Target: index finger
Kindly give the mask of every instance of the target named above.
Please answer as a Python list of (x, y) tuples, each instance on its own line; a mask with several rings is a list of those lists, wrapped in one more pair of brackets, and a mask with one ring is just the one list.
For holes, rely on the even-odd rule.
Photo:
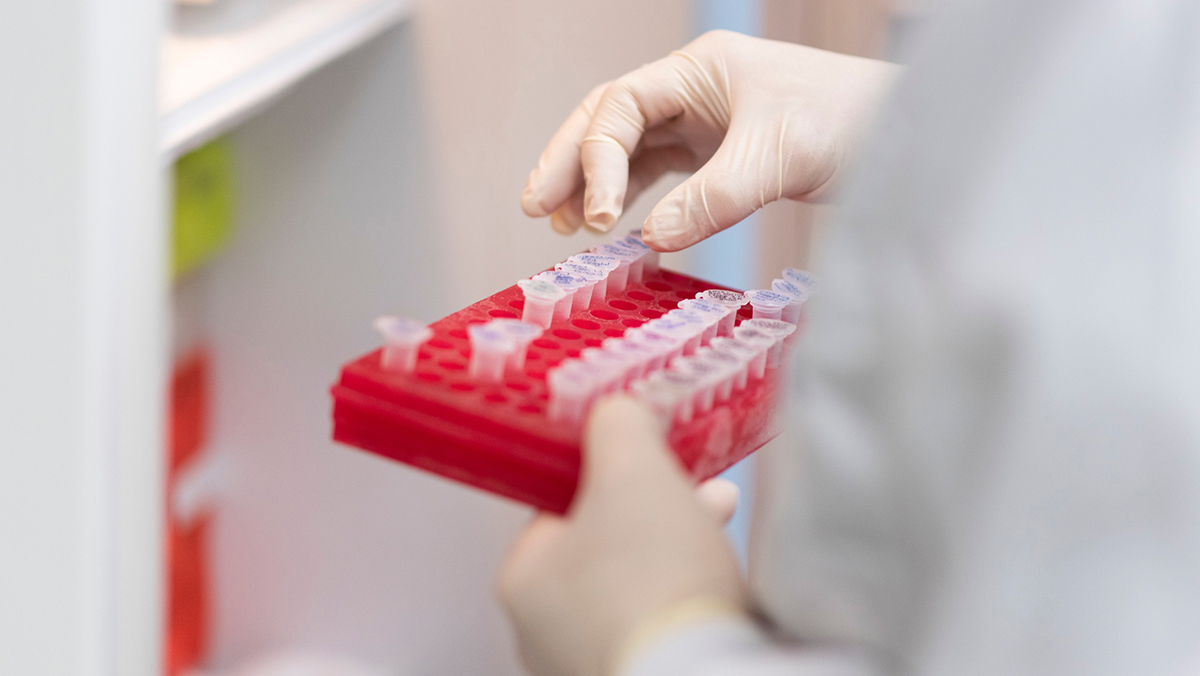
[(580, 146), (597, 104), (609, 83), (604, 83), (593, 89), (571, 113), (544, 150), (535, 169), (531, 172), (521, 199), (521, 205), (524, 212), (530, 217), (542, 217), (554, 212), (584, 183), (580, 160)]
[(584, 215), (588, 225), (600, 230), (608, 231), (622, 213), (629, 176), (629, 161), (647, 129), (686, 112), (693, 103), (708, 108), (712, 100), (711, 81), (695, 59), (683, 52), (674, 52), (669, 56), (642, 67), (616, 80), (604, 90), (585, 133), (580, 158), (585, 184)]

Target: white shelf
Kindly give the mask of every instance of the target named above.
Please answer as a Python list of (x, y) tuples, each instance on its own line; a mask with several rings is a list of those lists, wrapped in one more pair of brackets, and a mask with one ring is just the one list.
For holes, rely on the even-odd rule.
[(161, 149), (168, 161), (222, 133), (261, 109), (274, 97), (310, 73), (365, 42), (402, 20), (412, 7), (412, 0), (224, 0), (213, 7), (176, 9), (174, 24), (164, 40), (160, 80)]

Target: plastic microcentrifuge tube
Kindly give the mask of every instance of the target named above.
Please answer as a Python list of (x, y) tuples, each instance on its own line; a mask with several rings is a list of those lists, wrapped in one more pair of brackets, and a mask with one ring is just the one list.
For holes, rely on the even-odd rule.
[(782, 320), (794, 324), (798, 323), (803, 307), (809, 296), (808, 292), (797, 285), (785, 279), (775, 279), (772, 283), (772, 291), (787, 296), (791, 299), (788, 305), (783, 308), (781, 315)]
[(556, 271), (548, 271), (537, 274), (532, 278), (549, 282), (564, 290), (566, 295), (556, 305), (553, 318), (564, 321), (568, 319), (576, 304), (576, 295), (586, 283), (584, 279), (566, 272)]
[(669, 359), (680, 355), (693, 353), (699, 344), (699, 337), (703, 329), (692, 324), (681, 320), (668, 318), (664, 316), (646, 323), (642, 328), (646, 330), (665, 335), (679, 342), (679, 347), (671, 353)]
[(497, 319), (489, 323), (504, 332), (514, 342), (515, 350), (508, 356), (507, 367), (514, 372), (520, 372), (524, 370), (529, 344), (543, 334), (544, 330), (541, 326), (515, 319)]
[(639, 257), (631, 263), (629, 282), (642, 283), (644, 279), (646, 260), (649, 256), (651, 249), (638, 238), (634, 238), (629, 236), (611, 242), (616, 245), (625, 247), (637, 253)]
[(703, 314), (689, 310), (678, 308), (667, 313), (662, 319), (685, 322), (690, 328), (690, 333), (685, 344), (684, 354), (693, 354), (700, 346), (709, 326), (708, 318)]
[(786, 280), (794, 284), (804, 290), (811, 295), (817, 291), (817, 278), (810, 272), (793, 268), (787, 268), (782, 271), (781, 276)]
[(677, 411), (677, 419), (684, 423), (690, 422), (695, 416), (695, 396), (700, 384), (699, 380), (695, 375), (674, 371), (664, 370), (654, 374), (647, 380), (666, 382), (679, 389), (682, 393)]
[(624, 291), (630, 278), (630, 269), (633, 262), (640, 258), (640, 254), (628, 248), (611, 244), (605, 244), (593, 247), (592, 253), (615, 257), (619, 262), (619, 266), (611, 272), (608, 278), (607, 290), (611, 293), (619, 293)]
[(701, 344), (708, 344), (716, 337), (720, 321), (732, 312), (728, 308), (713, 302), (700, 299), (684, 299), (677, 305), (681, 309), (697, 313), (706, 318), (707, 325), (701, 339)]
[(734, 291), (722, 289), (708, 289), (697, 294), (697, 298), (718, 304), (729, 309), (730, 313), (721, 320), (718, 326), (718, 336), (732, 337), (737, 311), (749, 301), (745, 294)]
[(686, 388), (665, 379), (656, 378), (643, 380), (633, 383), (630, 389), (633, 396), (644, 404), (654, 412), (666, 430), (670, 429), (674, 421), (678, 416), (680, 406), (683, 401), (690, 398), (690, 393)]
[(593, 266), (567, 261), (556, 265), (556, 270), (569, 273), (585, 280), (584, 286), (577, 292), (572, 306), (573, 310), (584, 310), (601, 300), (596, 298), (595, 289), (597, 284), (604, 281), (608, 274), (606, 270)]
[(420, 345), (432, 337), (433, 333), (425, 324), (416, 320), (391, 316), (383, 316), (374, 320), (373, 326), (383, 337), (384, 345), (381, 355), (381, 366), (388, 371), (408, 373), (414, 371)]
[(698, 382), (695, 392), (695, 402), (696, 410), (702, 413), (711, 410), (714, 404), (716, 389), (722, 374), (719, 366), (693, 356), (685, 356), (673, 361), (670, 367), (671, 371), (694, 376)]
[(773, 337), (776, 341), (769, 352), (767, 364), (768, 368), (778, 368), (782, 360), (782, 353), (785, 339), (797, 330), (794, 323), (781, 320), (751, 319), (743, 324)]
[(626, 387), (645, 375), (651, 361), (655, 356), (654, 350), (639, 342), (622, 338), (611, 337), (604, 340), (602, 344), (603, 349), (622, 355), (629, 362), (629, 369), (626, 375)]
[(739, 366), (733, 380), (733, 390), (743, 390), (747, 385), (749, 364), (757, 354), (757, 349), (749, 345), (728, 337), (718, 337), (710, 344), (713, 352), (727, 354), (737, 359)]
[(715, 390), (715, 399), (718, 404), (727, 401), (731, 398), (734, 385), (739, 373), (745, 369), (742, 360), (729, 351), (715, 350), (709, 346), (697, 352), (696, 357), (717, 366), (720, 371), (720, 377)]
[(746, 326), (738, 326), (735, 330), (735, 339), (754, 349), (755, 353), (748, 364), (748, 378), (754, 380), (762, 379), (765, 375), (767, 354), (775, 343), (775, 338), (759, 330)]
[(612, 272), (621, 266), (621, 262), (617, 257), (602, 254), (588, 253), (570, 256), (566, 261), (570, 263), (582, 264), (602, 270), (604, 275), (596, 284), (593, 290), (593, 303), (603, 302), (607, 295), (608, 279)]
[(623, 390), (628, 380), (628, 374), (634, 364), (627, 354), (595, 347), (582, 349), (581, 357), (584, 362), (603, 370), (606, 374), (605, 382), (611, 385), (612, 391)]
[(625, 339), (635, 342), (649, 349), (653, 355), (647, 363), (645, 370), (647, 374), (664, 368), (669, 359), (682, 350), (682, 342), (674, 338), (648, 329), (643, 326), (625, 332)]
[(512, 338), (502, 329), (486, 324), (475, 324), (467, 327), (471, 347), (468, 373), (471, 379), (478, 382), (496, 383), (502, 380), (509, 355), (515, 350), (516, 345)]
[(654, 250), (650, 248), (645, 244), (642, 233), (641, 228), (633, 229), (629, 234), (628, 237), (647, 247), (647, 251), (644, 258), (644, 269), (646, 273), (650, 273), (657, 272), (660, 268), (660, 252)]
[(548, 416), (552, 421), (578, 424), (582, 421), (595, 389), (595, 384), (590, 374), (572, 362), (551, 370), (547, 375), (547, 384), (549, 392)]
[(773, 319), (777, 320), (781, 318), (783, 308), (791, 302), (791, 298), (785, 295), (768, 290), (756, 289), (745, 292), (753, 309), (753, 318)]
[(548, 329), (551, 325), (557, 303), (566, 297), (566, 292), (554, 284), (543, 280), (532, 279), (519, 281), (518, 285), (524, 293), (524, 299), (522, 321), (540, 326), (544, 329)]

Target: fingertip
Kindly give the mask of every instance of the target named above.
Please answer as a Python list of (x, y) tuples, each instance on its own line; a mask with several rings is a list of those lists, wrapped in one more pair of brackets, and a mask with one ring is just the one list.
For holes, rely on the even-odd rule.
[(664, 252), (672, 252), (681, 250), (694, 243), (689, 237), (686, 228), (680, 227), (678, 218), (668, 219), (674, 222), (663, 222), (669, 220), (653, 212), (645, 221), (642, 228), (643, 242), (655, 251)]
[(577, 231), (578, 227), (570, 222), (560, 210), (550, 214), (550, 223), (552, 230), (561, 235), (572, 235)]
[(719, 478), (713, 478), (698, 485), (695, 490), (696, 498), (706, 510), (710, 513), (723, 525), (727, 524), (732, 518), (736, 511), (740, 497), (740, 490), (737, 485), (727, 479)]

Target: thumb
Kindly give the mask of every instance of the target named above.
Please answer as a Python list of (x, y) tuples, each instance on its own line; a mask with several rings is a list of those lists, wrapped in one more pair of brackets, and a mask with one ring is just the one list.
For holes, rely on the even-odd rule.
[(768, 203), (793, 194), (796, 186), (791, 185), (803, 177), (805, 172), (796, 170), (785, 142), (785, 126), (774, 132), (774, 127), (735, 120), (718, 149), (707, 163), (663, 198), (650, 213), (643, 226), (644, 241), (658, 251), (676, 251), (692, 245), (738, 223)]
[(647, 408), (628, 396), (614, 396), (600, 402), (594, 407), (585, 430), (578, 504), (586, 503), (615, 491), (623, 498), (632, 498), (641, 492), (648, 498), (665, 490), (688, 492), (691, 486), (677, 460), (667, 447), (660, 422)]

